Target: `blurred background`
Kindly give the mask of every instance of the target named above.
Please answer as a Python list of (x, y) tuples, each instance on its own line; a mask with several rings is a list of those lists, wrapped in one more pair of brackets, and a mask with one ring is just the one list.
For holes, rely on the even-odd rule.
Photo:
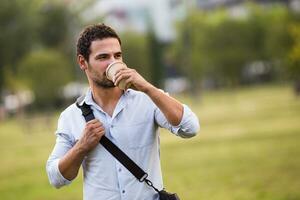
[(185, 200), (211, 199), (216, 200), (254, 200), (300, 200), (300, 40), (300, 0), (118, 0), (1, 0), (0, 12), (0, 190), (0, 199), (51, 200), (82, 199), (82, 174), (70, 186), (57, 190), (51, 187), (48, 181), (45, 169), (45, 164), (55, 142), (55, 132), (57, 120), (61, 111), (87, 90), (87, 81), (76, 62), (76, 40), (81, 30), (88, 25), (102, 22), (113, 27), (121, 36), (124, 61), (131, 67), (136, 69), (148, 80), (190, 106), (199, 117), (202, 128), (199, 136), (189, 140), (183, 140), (175, 137), (163, 130), (161, 134), (161, 155), (165, 186), (171, 191), (175, 191)]

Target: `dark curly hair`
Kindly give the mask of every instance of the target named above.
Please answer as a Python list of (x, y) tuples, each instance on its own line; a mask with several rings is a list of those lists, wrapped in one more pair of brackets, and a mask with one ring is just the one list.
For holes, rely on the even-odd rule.
[(82, 31), (77, 41), (77, 55), (82, 55), (88, 62), (89, 60), (90, 50), (90, 46), (93, 41), (97, 40), (101, 40), (107, 38), (117, 38), (121, 46), (121, 41), (119, 37), (115, 31), (110, 27), (102, 23), (100, 24), (96, 24), (88, 26)]

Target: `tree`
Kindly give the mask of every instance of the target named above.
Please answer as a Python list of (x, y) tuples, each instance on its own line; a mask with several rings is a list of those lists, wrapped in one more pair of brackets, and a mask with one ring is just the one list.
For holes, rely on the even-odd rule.
[(147, 38), (143, 35), (135, 33), (129, 33), (129, 32), (121, 35), (122, 41), (122, 49), (123, 57), (124, 61), (128, 66), (133, 68), (140, 72), (146, 79), (151, 80), (151, 74), (150, 63), (149, 50), (147, 47)]
[(295, 83), (294, 85), (295, 93), (299, 95), (300, 93), (300, 24), (299, 22), (291, 25), (289, 29), (289, 33), (290, 33), (293, 40), (293, 45), (289, 53), (288, 60), (289, 58), (289, 66), (288, 64), (286, 70), (288, 74), (288, 75)]
[(292, 46), (292, 38), (289, 32), (289, 27), (293, 20), (289, 10), (285, 7), (281, 6), (274, 6), (266, 11), (260, 11), (260, 16), (261, 20), (264, 24), (265, 33), (263, 50), (265, 59), (271, 63), (274, 78), (279, 79), (286, 79), (287, 77), (285, 73), (285, 69), (288, 64), (288, 54)]
[(238, 85), (242, 68), (247, 62), (255, 57), (254, 48), (256, 48), (253, 41), (255, 38), (253, 35), (255, 32), (246, 19), (239, 19), (230, 17), (225, 10), (218, 10), (211, 13), (206, 13), (196, 12), (189, 16), (189, 17), (183, 26), (182, 30), (180, 43), (176, 45), (178, 62), (181, 63), (182, 68), (195, 83), (198, 79), (198, 84), (205, 77), (213, 78), (222, 84), (231, 85)]
[(11, 84), (9, 85), (5, 85), (5, 80), (11, 80), (11, 77), (4, 77), (4, 75), (9, 76), (9, 75), (14, 76), (17, 71), (18, 63), (26, 56), (34, 50), (48, 48), (56, 49), (58, 51), (71, 61), (74, 61), (73, 57), (74, 55), (74, 38), (72, 31), (76, 26), (72, 23), (78, 18), (72, 14), (70, 10), (59, 1), (29, 0), (24, 0), (20, 1), (16, 0), (2, 0), (0, 8), (0, 22), (1, 26), (0, 37), (0, 95), (3, 88), (10, 89)]
[(59, 48), (63, 49), (65, 47), (66, 43), (71, 36), (70, 30), (70, 26), (73, 20), (77, 18), (73, 15), (71, 13), (63, 4), (59, 3), (54, 3), (46, 2), (40, 6), (39, 11), (39, 22), (37, 30), (39, 39), (42, 45), (48, 48)]
[[(16, 67), (19, 60), (21, 58), (29, 51), (30, 51), (35, 38), (35, 34), (34, 30), (36, 25), (34, 18), (36, 12), (33, 7), (34, 1), (30, 0), (25, 0), (21, 1), (15, 0), (2, 0), (0, 8), (0, 24), (1, 28), (0, 35), (0, 89), (0, 95), (4, 85), (4, 71), (10, 70), (13, 74), (16, 70)], [(26, 9), (23, 8), (26, 7)]]
[(62, 88), (72, 77), (71, 68), (70, 63), (66, 60), (64, 56), (58, 52), (54, 50), (40, 50), (42, 51), (33, 52), (31, 53), (21, 61), (18, 72), (18, 77), (23, 80), (25, 85), (34, 92), (35, 96), (35, 105), (39, 108), (46, 108), (53, 107), (57, 103), (61, 96), (60, 92)]
[[(179, 24), (179, 38), (173, 46), (173, 56), (177, 61), (181, 68), (190, 79), (194, 82), (194, 86), (200, 85), (203, 79), (208, 79), (212, 80), (218, 85), (231, 86), (235, 86), (239, 84), (243, 81), (243, 73), (246, 67), (257, 61), (268, 63), (271, 69), (268, 73), (277, 75), (286, 64), (287, 53), (291, 46), (291, 39), (288, 33), (288, 24), (292, 21), (288, 8), (281, 6), (261, 7), (251, 4), (244, 7), (244, 15), (240, 16), (234, 16), (224, 9), (219, 9), (211, 11), (199, 11), (191, 12), (183, 24)], [(272, 75), (273, 80), (278, 77)]]

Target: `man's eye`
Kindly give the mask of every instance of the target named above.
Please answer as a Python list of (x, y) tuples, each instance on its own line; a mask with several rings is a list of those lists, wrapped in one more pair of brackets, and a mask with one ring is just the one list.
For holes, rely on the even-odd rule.
[(98, 56), (98, 59), (102, 60), (107, 58), (107, 56)]

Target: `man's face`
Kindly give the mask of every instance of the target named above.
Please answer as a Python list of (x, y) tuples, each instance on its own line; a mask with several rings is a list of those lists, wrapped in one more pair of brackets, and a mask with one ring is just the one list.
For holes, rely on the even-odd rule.
[(88, 77), (99, 87), (106, 88), (110, 88), (115, 87), (114, 83), (111, 80), (107, 79), (105, 71), (109, 64), (117, 60), (118, 61), (122, 61), (122, 56), (121, 47), (118, 40), (115, 38), (105, 38), (107, 39), (97, 40), (92, 42), (90, 48), (91, 54), (90, 52), (88, 66), (86, 72)]

